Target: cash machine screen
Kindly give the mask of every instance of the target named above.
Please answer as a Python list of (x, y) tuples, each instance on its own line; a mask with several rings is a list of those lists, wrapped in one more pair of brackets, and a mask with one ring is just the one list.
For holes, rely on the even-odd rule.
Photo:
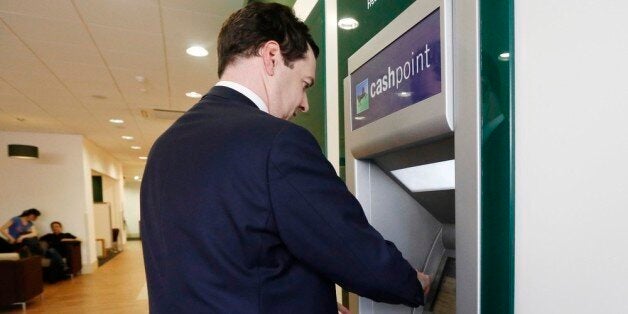
[(422, 20), (351, 74), (352, 91), (351, 95), (352, 123), (352, 131), (402, 109), (420, 102), (441, 92), (441, 45), (440, 8), (436, 10)]

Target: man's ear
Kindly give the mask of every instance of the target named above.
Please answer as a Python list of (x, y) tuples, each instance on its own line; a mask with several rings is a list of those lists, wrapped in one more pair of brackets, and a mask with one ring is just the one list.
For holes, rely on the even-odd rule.
[(262, 58), (263, 62), (264, 68), (267, 74), (271, 76), (275, 74), (275, 71), (277, 63), (280, 62), (281, 54), (280, 45), (276, 41), (272, 40), (267, 42), (260, 48), (259, 53)]

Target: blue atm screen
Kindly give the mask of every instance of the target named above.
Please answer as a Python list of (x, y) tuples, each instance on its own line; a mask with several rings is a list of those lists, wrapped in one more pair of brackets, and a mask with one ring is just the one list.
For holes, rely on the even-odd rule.
[(417, 103), (441, 92), (441, 66), (440, 9), (437, 9), (389, 45), (351, 74), (351, 80), (353, 90), (351, 94), (352, 122), (352, 131), (402, 109)]

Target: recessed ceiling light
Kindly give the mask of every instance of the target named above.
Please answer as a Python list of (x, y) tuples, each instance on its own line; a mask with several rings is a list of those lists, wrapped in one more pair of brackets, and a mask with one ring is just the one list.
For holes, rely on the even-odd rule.
[(187, 54), (197, 57), (204, 57), (208, 55), (208, 51), (204, 48), (199, 46), (190, 46), (186, 51)]
[(115, 118), (113, 118), (108, 121), (114, 124), (123, 124), (124, 122), (124, 120)]
[(353, 18), (349, 17), (345, 18), (343, 18), (338, 21), (338, 27), (342, 28), (340, 29), (351, 30), (356, 28), (359, 26), (359, 22)]
[(141, 181), (141, 177), (136, 175), (135, 177), (134, 175), (134, 180), (137, 181)]
[(510, 53), (508, 52), (503, 52), (505, 53), (501, 53), (498, 58), (501, 61), (508, 61), (510, 57)]
[(125, 135), (125, 136), (120, 137), (125, 140), (133, 140), (134, 138), (133, 136), (129, 136)]
[(145, 156), (140, 156), (139, 159), (143, 160), (147, 160), (147, 157)]
[(192, 92), (188, 92), (185, 94), (187, 97), (194, 98), (201, 98), (202, 96), (201, 94), (194, 91), (190, 91)]
[(139, 150), (142, 148), (139, 146), (131, 146), (130, 148), (134, 150)]

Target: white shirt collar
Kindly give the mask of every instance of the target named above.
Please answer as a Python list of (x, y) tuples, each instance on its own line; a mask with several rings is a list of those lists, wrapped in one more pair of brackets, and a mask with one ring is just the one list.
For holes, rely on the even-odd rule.
[(221, 80), (214, 86), (220, 86), (227, 87), (233, 89), (242, 94), (248, 98), (262, 111), (268, 113), (269, 111), (267, 106), (263, 100), (254, 92), (248, 88), (236, 82), (230, 81)]

